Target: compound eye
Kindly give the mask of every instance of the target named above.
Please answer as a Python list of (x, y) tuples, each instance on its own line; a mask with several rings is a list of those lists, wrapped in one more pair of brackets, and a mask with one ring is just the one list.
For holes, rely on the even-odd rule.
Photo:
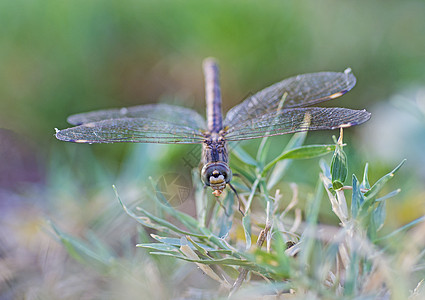
[(218, 178), (221, 174), (225, 180), (226, 180), (228, 176), (226, 171), (223, 170), (219, 171), (217, 169), (213, 171), (211, 175), (212, 176), (216, 178)]
[(232, 175), (231, 170), (226, 165), (222, 165), (219, 163), (214, 163), (203, 168), (201, 174), (201, 178), (205, 185), (210, 186), (217, 186), (217, 185), (230, 182)]

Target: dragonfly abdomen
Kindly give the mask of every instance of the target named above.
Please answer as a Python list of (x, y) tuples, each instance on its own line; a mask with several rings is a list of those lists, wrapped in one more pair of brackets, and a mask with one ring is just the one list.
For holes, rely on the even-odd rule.
[(207, 122), (208, 130), (212, 133), (217, 133), (222, 130), (223, 126), (222, 123), (222, 119), (221, 94), (219, 80), (219, 71), (217, 63), (214, 59), (210, 58), (204, 61), (205, 86), (206, 92), (206, 100)]

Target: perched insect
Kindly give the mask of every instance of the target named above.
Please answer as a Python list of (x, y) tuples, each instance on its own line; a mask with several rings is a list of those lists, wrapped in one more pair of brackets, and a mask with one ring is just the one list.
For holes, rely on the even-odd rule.
[(163, 104), (142, 105), (126, 108), (103, 110), (73, 115), (68, 118), (69, 123), (77, 126), (62, 130), (57, 130), (56, 136), (59, 140), (80, 143), (105, 143), (128, 142), (173, 144), (203, 144), (201, 179), (204, 184), (211, 187), (214, 195), (219, 196), (228, 184), (231, 187), (232, 172), (229, 166), (227, 142), (258, 138), (310, 130), (323, 130), (349, 127), (363, 123), (370, 118), (370, 113), (364, 110), (354, 110), (343, 108), (305, 107), (311, 105), (340, 97), (353, 88), (356, 80), (350, 69), (340, 72), (323, 72), (300, 75), (286, 79), (270, 86), (245, 99), (242, 103), (232, 108), (223, 120), (218, 66), (214, 59), (208, 57), (203, 64), (206, 86), (206, 110), (207, 122), (194, 110), (178, 106)]

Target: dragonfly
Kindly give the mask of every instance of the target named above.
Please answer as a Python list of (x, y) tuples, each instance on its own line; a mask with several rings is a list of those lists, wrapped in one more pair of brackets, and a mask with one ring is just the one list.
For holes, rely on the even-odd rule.
[(222, 101), (219, 80), (219, 68), (216, 60), (208, 57), (203, 63), (205, 82), (206, 106), (206, 120), (194, 110), (184, 107), (166, 104), (149, 104), (123, 108), (102, 110), (72, 115), (66, 120), (71, 124), (77, 126), (62, 130), (56, 130), (56, 138), (63, 141), (78, 143), (115, 143), (122, 142), (176, 144), (202, 144), (201, 179), (205, 186), (211, 187), (214, 195), (218, 197), (228, 185), (236, 192), (231, 184), (232, 172), (229, 166), (228, 142), (259, 138), (313, 130), (326, 130), (350, 127), (368, 121), (371, 115), (365, 110), (355, 110), (346, 108), (326, 107), (311, 107), (311, 105), (338, 98), (352, 89), (356, 83), (356, 79), (351, 70), (347, 69), (343, 72), (323, 72), (298, 75), (276, 83), (248, 97), (242, 102), (229, 110), (224, 118), (222, 112)]

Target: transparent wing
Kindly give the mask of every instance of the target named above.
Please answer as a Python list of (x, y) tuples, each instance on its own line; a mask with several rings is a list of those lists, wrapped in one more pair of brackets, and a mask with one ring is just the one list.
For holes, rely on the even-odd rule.
[(246, 120), (257, 117), (276, 110), (279, 108), (289, 108), (302, 107), (337, 98), (341, 96), (353, 88), (356, 82), (356, 77), (352, 74), (351, 69), (348, 69), (343, 72), (325, 72), (306, 74), (300, 75), (283, 80), (264, 89), (249, 97), (240, 104), (231, 109), (227, 114), (224, 122), (224, 126), (231, 127)]
[(101, 110), (73, 115), (69, 116), (67, 120), (70, 124), (77, 125), (105, 120), (113, 119), (136, 118), (148, 118), (154, 120), (162, 121), (165, 120), (178, 126), (180, 125), (185, 127), (189, 127), (196, 130), (204, 130), (206, 127), (204, 118), (195, 111), (191, 109), (179, 106), (164, 104), (152, 104), (148, 105), (143, 105), (125, 108)]
[(105, 143), (128, 142), (151, 143), (162, 143), (166, 144), (170, 143), (185, 144), (198, 144), (203, 142), (204, 137), (201, 131), (188, 126), (177, 125), (166, 120), (153, 120), (149, 118), (122, 118), (120, 119), (112, 119), (86, 123), (78, 126), (62, 130), (56, 132), (56, 137), (60, 140), (79, 143)]
[(266, 114), (254, 119), (248, 120), (228, 129), (225, 136), (226, 140), (232, 141), (250, 139), (268, 136), (279, 135), (303, 131), (314, 130), (323, 130), (349, 127), (360, 124), (366, 121), (370, 118), (370, 113), (364, 110), (353, 110), (345, 108), (325, 108), (311, 107), (309, 108), (302, 108), (284, 109)]

